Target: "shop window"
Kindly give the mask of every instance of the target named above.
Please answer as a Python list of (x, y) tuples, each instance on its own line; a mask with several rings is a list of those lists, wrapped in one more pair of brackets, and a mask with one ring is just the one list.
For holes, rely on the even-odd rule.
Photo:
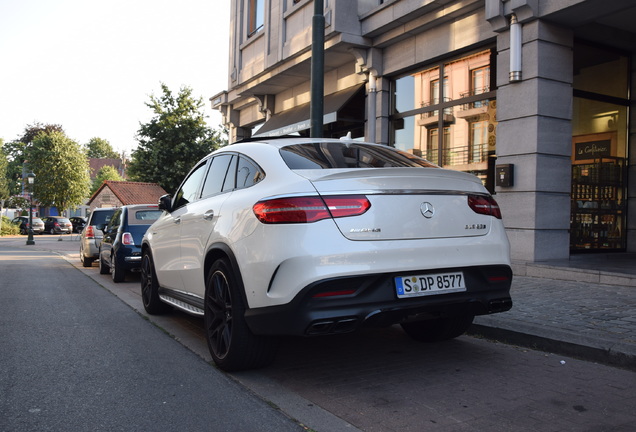
[(574, 46), (572, 141), (572, 181), (570, 235), (570, 248), (572, 252), (622, 251), (626, 249), (627, 199), (627, 185), (626, 178), (629, 105), (629, 56), (608, 48), (576, 42)]

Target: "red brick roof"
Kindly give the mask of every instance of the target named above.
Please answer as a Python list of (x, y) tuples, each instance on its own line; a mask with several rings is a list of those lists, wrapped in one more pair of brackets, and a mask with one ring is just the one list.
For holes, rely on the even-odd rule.
[(112, 192), (122, 203), (122, 205), (141, 204), (154, 204), (158, 202), (159, 197), (167, 193), (162, 187), (155, 183), (134, 182), (124, 181), (104, 181), (100, 187), (93, 195), (88, 202), (89, 206), (95, 197), (99, 195), (104, 188), (108, 187)]

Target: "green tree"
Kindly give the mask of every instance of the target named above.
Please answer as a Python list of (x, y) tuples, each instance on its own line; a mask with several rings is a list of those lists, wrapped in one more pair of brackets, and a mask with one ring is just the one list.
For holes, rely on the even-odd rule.
[(21, 193), (22, 171), (23, 163), (25, 159), (24, 154), (25, 144), (19, 141), (13, 141), (8, 143), (4, 143), (2, 147), (4, 153), (7, 161), (6, 171), (7, 187), (8, 185), (10, 195), (16, 195)]
[(155, 116), (147, 123), (141, 124), (136, 137), (139, 145), (132, 153), (126, 173), (132, 180), (157, 183), (168, 191), (175, 191), (185, 176), (197, 161), (224, 143), (219, 132), (213, 130), (206, 125), (202, 109), (204, 105), (201, 98), (195, 99), (192, 95), (192, 88), (182, 87), (177, 95), (173, 94), (166, 85), (161, 83), (162, 94), (158, 97), (151, 95), (150, 100), (146, 105), (153, 110)]
[(26, 126), (24, 132), (23, 136), (18, 139), (8, 143), (4, 143), (3, 148), (8, 160), (7, 171), (8, 184), (10, 195), (16, 195), (22, 193), (22, 188), (23, 168), (24, 162), (28, 160), (27, 154), (35, 137), (42, 133), (47, 134), (53, 132), (59, 132), (64, 134), (63, 126), (56, 124), (44, 124), (38, 122)]
[(34, 186), (34, 198), (43, 206), (55, 206), (60, 210), (81, 205), (87, 197), (90, 190), (89, 166), (84, 152), (79, 144), (68, 138), (63, 132), (53, 131), (48, 133), (42, 132), (34, 138), (31, 145), (26, 153), (29, 167), (37, 176)]
[(91, 196), (97, 191), (104, 181), (110, 180), (117, 181), (122, 181), (124, 180), (119, 173), (117, 169), (112, 166), (106, 165), (99, 170), (96, 177), (93, 181), (90, 193)]
[(114, 158), (116, 159), (120, 157), (114, 150), (110, 143), (107, 140), (93, 136), (85, 146), (87, 153), (88, 158)]
[(8, 208), (15, 208), (15, 209), (19, 208), (23, 209), (29, 207), (29, 200), (21, 196), (15, 195), (9, 198), (5, 203), (5, 207)]
[[(4, 145), (3, 141), (0, 137), (0, 204), (9, 198), (10, 196), (8, 173), (7, 169), (8, 167), (8, 159), (3, 149)], [(3, 207), (0, 205), (0, 209)]]
[(3, 141), (0, 137), (0, 235), (12, 234), (15, 229), (16, 228), (9, 223), (9, 219), (1, 215), (5, 205), (5, 201), (9, 199), (10, 195), (7, 174), (7, 169), (8, 161), (3, 148)]
[(57, 124), (44, 124), (37, 122), (29, 126), (28, 124), (25, 128), (24, 135), (18, 140), (23, 143), (27, 146), (30, 146), (35, 138), (42, 133), (49, 134), (53, 132), (65, 133), (61, 125)]

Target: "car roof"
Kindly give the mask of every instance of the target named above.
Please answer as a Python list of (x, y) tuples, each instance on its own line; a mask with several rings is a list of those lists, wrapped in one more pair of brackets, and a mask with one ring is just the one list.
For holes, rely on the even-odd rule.
[(234, 143), (217, 150), (228, 150), (235, 146), (238, 147), (244, 144), (256, 144), (272, 146), (279, 149), (283, 147), (296, 144), (319, 143), (333, 143), (356, 144), (360, 144), (372, 146), (380, 146), (387, 147), (380, 144), (372, 143), (368, 142), (342, 138), (341, 139), (331, 138), (318, 138), (296, 137), (283, 137), (275, 138), (270, 137), (268, 138), (251, 138)]
[(123, 208), (131, 209), (144, 208), (157, 208), (158, 210), (158, 204), (154, 203), (156, 204), (137, 204), (125, 205), (121, 207)]

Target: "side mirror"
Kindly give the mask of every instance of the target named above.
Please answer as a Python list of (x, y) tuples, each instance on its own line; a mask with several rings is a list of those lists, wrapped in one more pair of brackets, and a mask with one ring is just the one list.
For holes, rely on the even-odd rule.
[(171, 212), (172, 208), (172, 199), (171, 195), (167, 194), (160, 197), (158, 203), (158, 207), (160, 210), (164, 210), (168, 212)]

